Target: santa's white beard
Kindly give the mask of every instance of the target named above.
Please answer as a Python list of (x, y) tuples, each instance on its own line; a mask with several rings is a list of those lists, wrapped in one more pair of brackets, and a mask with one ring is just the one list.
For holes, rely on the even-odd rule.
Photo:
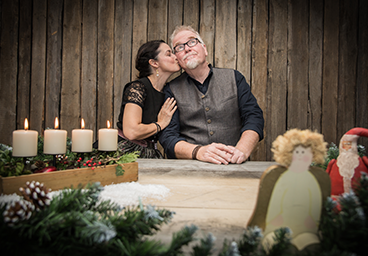
[(359, 166), (359, 157), (357, 154), (350, 152), (342, 152), (337, 159), (337, 165), (339, 168), (339, 172), (342, 177), (343, 177), (344, 185), (344, 190), (346, 193), (350, 192), (351, 188), (351, 180), (354, 174), (355, 168)]

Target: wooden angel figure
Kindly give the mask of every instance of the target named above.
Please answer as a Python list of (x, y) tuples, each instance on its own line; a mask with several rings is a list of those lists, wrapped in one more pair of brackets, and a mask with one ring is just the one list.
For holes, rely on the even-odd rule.
[(361, 157), (358, 155), (357, 142), (358, 138), (362, 136), (368, 137), (368, 129), (358, 127), (350, 130), (343, 135), (340, 141), (339, 150), (339, 155), (337, 159), (332, 159), (329, 163), (327, 167), (326, 172), (330, 175), (331, 183), (331, 195), (335, 198), (339, 196), (344, 193), (348, 193), (352, 190), (354, 190), (355, 184), (359, 182), (362, 172), (368, 173), (368, 158), (365, 156)]
[(266, 250), (271, 247), (274, 242), (274, 231), (282, 227), (288, 227), (291, 231), (291, 242), (298, 250), (302, 250), (308, 246), (319, 243), (318, 232), (318, 227), (324, 202), (330, 194), (330, 181), (329, 177), (325, 171), (318, 167), (311, 167), (311, 163), (324, 163), (326, 152), (326, 145), (321, 134), (307, 130), (292, 129), (288, 131), (283, 135), (278, 136), (271, 146), (275, 161), (280, 165), (275, 165), (268, 168), (261, 177), (256, 205), (248, 226), (257, 226), (263, 229), (264, 237), (262, 243)]

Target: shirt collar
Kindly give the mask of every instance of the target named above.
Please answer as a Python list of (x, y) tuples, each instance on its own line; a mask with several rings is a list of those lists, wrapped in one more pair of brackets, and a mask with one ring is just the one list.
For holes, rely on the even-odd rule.
[(208, 66), (210, 69), (210, 71), (208, 75), (203, 84), (202, 84), (188, 75), (187, 76), (188, 83), (190, 80), (194, 82), (194, 84), (198, 86), (202, 86), (206, 84), (208, 84), (209, 79), (212, 77), (213, 73), (213, 68), (211, 64), (208, 64)]

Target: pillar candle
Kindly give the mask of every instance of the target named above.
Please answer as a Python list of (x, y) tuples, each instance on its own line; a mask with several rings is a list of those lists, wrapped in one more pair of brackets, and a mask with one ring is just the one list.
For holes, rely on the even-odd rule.
[(61, 154), (65, 154), (66, 152), (67, 131), (65, 130), (59, 130), (58, 127), (58, 120), (59, 119), (55, 118), (55, 124), (54, 129), (48, 129), (44, 131), (44, 154), (50, 154), (54, 155)]
[(35, 156), (37, 155), (38, 133), (37, 131), (29, 130), (28, 129), (28, 121), (26, 117), (24, 124), (24, 130), (19, 130), (13, 131), (12, 136), (12, 148), (13, 146), (12, 155), (14, 157), (28, 157)]
[(113, 151), (117, 150), (118, 134), (118, 133), (117, 129), (111, 129), (110, 127), (110, 123), (111, 122), (107, 121), (107, 128), (100, 129), (99, 132), (98, 149), (101, 151)]
[(76, 129), (72, 130), (72, 151), (74, 152), (78, 152), (82, 153), (87, 152), (92, 152), (93, 131), (89, 129), (84, 129), (85, 125), (84, 124), (84, 120), (82, 117), (81, 122), (81, 129)]

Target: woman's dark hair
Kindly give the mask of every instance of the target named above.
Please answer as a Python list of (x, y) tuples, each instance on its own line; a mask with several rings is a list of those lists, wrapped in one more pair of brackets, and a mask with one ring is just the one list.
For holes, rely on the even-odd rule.
[(152, 59), (157, 60), (157, 56), (159, 53), (158, 49), (161, 43), (165, 43), (165, 41), (161, 40), (153, 40), (147, 42), (140, 47), (137, 54), (136, 58), (136, 62), (135, 66), (136, 68), (139, 72), (138, 78), (140, 78), (148, 76), (152, 74), (152, 70), (148, 60)]

